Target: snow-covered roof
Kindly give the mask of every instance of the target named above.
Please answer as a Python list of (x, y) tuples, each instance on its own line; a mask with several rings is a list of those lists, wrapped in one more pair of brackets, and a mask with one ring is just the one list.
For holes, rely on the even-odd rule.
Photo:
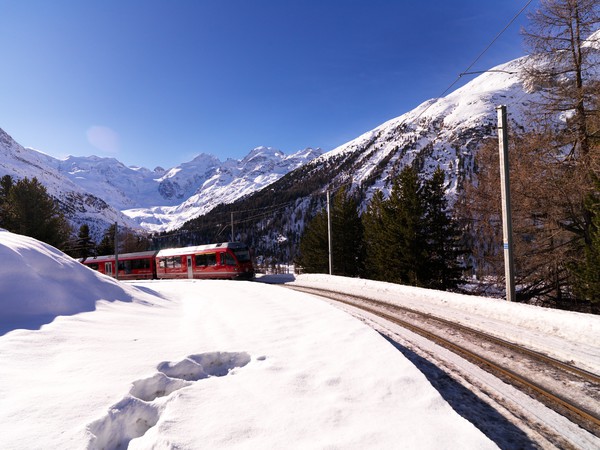
[[(143, 251), (145, 252), (123, 253), (118, 255), (119, 260), (137, 259), (141, 258), (154, 256), (158, 252), (154, 251)], [(96, 256), (85, 258), (84, 263), (98, 262), (102, 262), (116, 259), (114, 254), (112, 255), (106, 255)]]
[(211, 250), (221, 249), (225, 248), (238, 249), (247, 248), (244, 244), (233, 242), (226, 242), (222, 243), (207, 244), (196, 246), (192, 246), (180, 248), (173, 248), (160, 250), (157, 255), (157, 257), (166, 257), (182, 255), (187, 255), (205, 252)]

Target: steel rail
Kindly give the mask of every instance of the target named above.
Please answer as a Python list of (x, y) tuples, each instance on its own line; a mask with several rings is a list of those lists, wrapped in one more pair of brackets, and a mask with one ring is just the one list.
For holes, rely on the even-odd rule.
[(489, 371), (494, 371), (503, 375), (509, 379), (535, 392), (551, 402), (561, 406), (594, 426), (595, 430), (584, 427), (600, 438), (600, 418), (597, 414), (577, 405), (563, 396), (551, 391), (525, 376), (517, 373), (512, 370), (501, 366), (497, 363), (440, 335), (381, 310), (348, 300), (353, 299), (373, 304), (381, 307), (390, 308), (418, 315), (427, 319), (436, 321), (464, 332), (468, 332), (499, 345), (501, 345), (541, 362), (572, 373), (600, 386), (600, 377), (592, 373), (514, 343), (487, 334), (478, 330), (440, 318), (428, 313), (370, 298), (324, 289), (287, 285), (291, 289), (313, 294), (355, 307), (368, 312), (412, 331), (452, 351), (478, 363)]

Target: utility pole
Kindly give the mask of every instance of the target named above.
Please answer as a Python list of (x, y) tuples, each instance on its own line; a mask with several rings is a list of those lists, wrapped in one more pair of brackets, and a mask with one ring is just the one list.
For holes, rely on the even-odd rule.
[(330, 192), (328, 189), (326, 192), (327, 208), (328, 230), (328, 245), (329, 267), (329, 274), (332, 275), (332, 250), (331, 227), (331, 223), (330, 200)]
[(231, 213), (231, 242), (234, 242), (234, 227), (233, 210)]
[(118, 258), (118, 222), (115, 222), (115, 234), (114, 238), (115, 252), (115, 277), (118, 281), (118, 269), (119, 265)]
[(497, 106), (499, 147), (501, 188), (502, 206), (503, 240), (505, 268), (506, 290), (506, 299), (509, 301), (515, 301), (514, 269), (512, 233), (512, 223), (510, 197), (510, 187), (509, 170), (508, 147), (507, 111), (505, 105)]

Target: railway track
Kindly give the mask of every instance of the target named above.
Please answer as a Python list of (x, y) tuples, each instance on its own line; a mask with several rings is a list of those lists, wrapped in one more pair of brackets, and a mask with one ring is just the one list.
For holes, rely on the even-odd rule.
[(366, 312), (407, 329), (430, 340), (468, 360), (531, 396), (595, 436), (600, 438), (600, 377), (566, 362), (555, 359), (541, 353), (468, 327), (422, 312), (370, 298), (327, 290), (288, 285), (292, 289), (312, 294), (342, 303)]

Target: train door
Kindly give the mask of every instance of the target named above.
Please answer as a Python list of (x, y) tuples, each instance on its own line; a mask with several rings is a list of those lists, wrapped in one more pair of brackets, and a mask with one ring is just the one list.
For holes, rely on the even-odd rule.
[(191, 279), (193, 278), (193, 274), (192, 257), (191, 255), (187, 255), (186, 260), (187, 258), (187, 270), (188, 278)]
[(110, 262), (106, 262), (105, 265), (105, 274), (112, 277), (113, 276), (112, 269), (112, 263)]

